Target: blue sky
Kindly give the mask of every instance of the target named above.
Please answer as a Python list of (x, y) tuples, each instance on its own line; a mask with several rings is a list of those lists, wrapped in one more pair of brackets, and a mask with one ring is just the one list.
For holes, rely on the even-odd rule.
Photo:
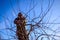
[[(0, 25), (2, 30), (3, 29), (6, 28), (6, 24), (7, 24), (7, 27), (9, 27), (11, 22), (13, 24), (13, 21), (16, 16), (18, 14), (19, 11), (19, 8), (20, 8), (21, 11), (22, 11), (23, 14), (25, 13), (28, 12), (29, 9), (33, 7), (32, 5), (38, 4), (36, 6), (34, 9), (35, 10), (35, 15), (33, 14), (33, 10), (28, 14), (30, 17), (31, 18), (35, 16), (38, 16), (41, 11), (40, 9), (41, 9), (41, 3), (42, 3), (42, 0), (34, 0), (32, 1), (32, 0), (19, 0), (19, 2), (17, 2), (17, 0), (0, 0)], [(60, 0), (54, 0), (54, 3), (52, 7), (44, 19), (45, 21), (44, 22), (47, 22), (47, 20), (49, 19), (50, 24), (51, 23), (54, 22), (54, 23), (60, 23)], [(43, 11), (45, 11), (48, 5), (48, 0), (44, 0), (44, 2), (43, 2)], [(57, 29), (60, 26), (60, 24), (54, 25), (54, 27), (52, 29)], [(2, 16), (5, 16), (6, 18), (3, 18)], [(52, 4), (52, 0), (50, 0)], [(7, 20), (8, 17), (9, 21)], [(49, 26), (52, 27), (53, 25)], [(33, 4), (33, 1), (34, 1), (34, 4)], [(15, 13), (14, 13), (14, 10), (15, 10)], [(5, 24), (5, 21), (6, 21), (6, 24)], [(15, 9), (13, 10), (13, 8)], [(12, 2), (12, 5), (11, 5)], [(11, 1), (11, 3), (10, 2)], [(18, 3), (20, 3), (18, 4)], [(20, 7), (18, 8), (18, 7)], [(15, 13), (17, 13), (15, 14)], [(49, 18), (50, 18), (50, 19)], [(28, 19), (29, 20), (29, 19)]]

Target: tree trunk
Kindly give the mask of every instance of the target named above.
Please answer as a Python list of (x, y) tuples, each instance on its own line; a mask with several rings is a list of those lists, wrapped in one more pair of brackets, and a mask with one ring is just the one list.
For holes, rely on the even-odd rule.
[(16, 29), (16, 34), (18, 38), (18, 40), (29, 40), (26, 29), (25, 30), (26, 21), (24, 20), (26, 20), (24, 16), (20, 13), (19, 13), (17, 18), (14, 20), (14, 24), (16, 24), (17, 31)]
[(27, 32), (24, 25), (19, 26), (21, 25), (17, 25), (17, 29), (16, 32), (18, 39), (19, 40), (29, 40), (27, 33)]

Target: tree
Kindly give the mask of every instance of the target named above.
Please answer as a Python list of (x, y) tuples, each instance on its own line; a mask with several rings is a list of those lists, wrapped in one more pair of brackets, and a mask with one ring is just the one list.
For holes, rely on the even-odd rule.
[[(56, 32), (56, 30), (54, 30), (52, 28), (50, 28), (50, 26), (51, 24), (57, 24), (57, 23), (49, 23), (49, 20), (47, 19), (48, 22), (47, 23), (45, 23), (45, 20), (46, 20), (46, 15), (47, 15), (52, 7), (54, 2), (54, 0), (53, 1), (52, 0), (48, 0), (48, 4), (46, 9), (44, 9), (45, 8), (45, 5), (43, 4), (44, 3), (44, 0), (38, 0), (42, 2), (40, 3), (41, 4), (40, 7), (38, 6), (39, 5), (39, 3), (33, 0), (33, 1), (30, 1), (30, 5), (29, 8), (32, 8), (30, 9), (26, 12), (26, 10), (22, 11), (22, 9), (25, 8), (22, 6), (23, 7), (21, 10), (20, 6), (19, 6), (20, 5), (20, 1), (18, 0), (19, 1), (15, 0), (18, 5), (17, 5), (17, 7), (19, 11), (18, 13), (20, 13), (21, 12), (21, 15), (19, 16), (19, 14), (16, 13), (16, 10), (14, 8), (12, 4), (12, 0), (10, 0), (10, 3), (13, 10), (14, 14), (18, 15), (18, 17), (17, 18), (15, 17), (16, 18), (15, 21), (13, 20), (14, 22), (11, 23), (15, 23), (15, 26), (12, 27), (12, 25), (10, 24), (10, 28), (5, 28), (5, 30), (9, 30), (12, 31), (10, 34), (7, 34), (8, 36), (11, 36), (11, 38), (10, 37), (8, 37), (9, 40), (13, 39), (12, 40), (15, 39), (15, 40), (58, 40), (57, 37), (59, 38), (60, 36), (53, 34), (58, 32)], [(50, 35), (47, 30), (52, 31), (52, 33)], [(7, 20), (9, 21), (9, 19), (4, 17)], [(47, 24), (50, 24), (47, 28)], [(11, 33), (13, 33), (13, 35), (10, 35)], [(23, 18), (20, 16), (23, 15)], [(40, 8), (40, 10), (36, 10)], [(44, 5), (44, 8), (43, 8), (43, 5)], [(28, 8), (28, 5), (26, 9)], [(27, 20), (27, 22), (24, 21)], [(40, 11), (39, 13), (38, 11)], [(37, 17), (36, 15), (38, 15)], [(15, 30), (14, 28), (16, 28)], [(21, 29), (23, 29), (22, 31)], [(27, 0), (28, 3), (28, 0)], [(20, 19), (20, 18), (22, 18)], [(23, 20), (23, 19), (25, 19)], [(16, 35), (16, 34), (18, 34)], [(26, 3), (27, 4), (27, 3)], [(31, 4), (32, 3), (32, 4)], [(23, 4), (22, 4), (23, 5)], [(37, 6), (38, 6), (38, 7)], [(39, 8), (38, 8), (39, 7)], [(24, 11), (25, 11), (25, 12)], [(37, 11), (37, 12), (36, 11)], [(35, 17), (36, 16), (36, 17)], [(49, 17), (49, 16), (48, 16)], [(45, 19), (44, 18), (45, 18)], [(49, 18), (50, 19), (50, 18)], [(4, 33), (5, 34), (5, 33)], [(15, 34), (14, 34), (15, 33)], [(24, 37), (23, 37), (24, 36)], [(26, 39), (25, 39), (26, 38)]]

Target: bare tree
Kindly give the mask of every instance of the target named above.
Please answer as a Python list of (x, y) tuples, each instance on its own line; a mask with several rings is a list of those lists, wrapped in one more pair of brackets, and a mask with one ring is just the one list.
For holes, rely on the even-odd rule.
[[(48, 0), (48, 5), (47, 5), (47, 8), (45, 10), (43, 9), (43, 5), (44, 5), (43, 3), (44, 3), (44, 0), (38, 0), (42, 2), (40, 3), (41, 4), (40, 7), (39, 6), (40, 10), (39, 10), (40, 12), (38, 12), (36, 13), (37, 10), (35, 8), (37, 8), (37, 6), (40, 4), (38, 2), (36, 2), (36, 0), (35, 1), (33, 0), (30, 1), (30, 3), (29, 3), (29, 10), (26, 12), (26, 10), (25, 10), (25, 12), (21, 10), (21, 8), (20, 8), (20, 1), (19, 0), (15, 0), (18, 5), (17, 5), (17, 9), (19, 12), (16, 13), (16, 10), (14, 8), (12, 4), (12, 0), (10, 0), (10, 4), (12, 8), (14, 13), (13, 13), (13, 16), (14, 14), (16, 15), (12, 22), (10, 23), (10, 20), (4, 16), (2, 17), (7, 20), (5, 20), (5, 26), (7, 26), (7, 24), (6, 23), (8, 21), (10, 25), (10, 27), (7, 27), (8, 28), (2, 29), (2, 30), (6, 30), (6, 31), (9, 30), (8, 32), (10, 32), (10, 34), (7, 33), (7, 34), (3, 33), (3, 34), (8, 35), (8, 39), (7, 40), (58, 40), (57, 38), (60, 38), (60, 36), (59, 35), (55, 35), (55, 33), (58, 33), (56, 32), (57, 29), (56, 30), (53, 30), (52, 28), (49, 27), (51, 24), (54, 24), (55, 25), (55, 24), (60, 24), (60, 23), (49, 23), (49, 20), (51, 18), (47, 19), (47, 23), (45, 23), (45, 21), (44, 21), (45, 19), (44, 18), (46, 18), (46, 16), (49, 12), (53, 5), (54, 3), (54, 0)], [(47, 32), (47, 30), (52, 31), (52, 33), (50, 34)], [(37, 14), (38, 16), (35, 15)], [(29, 1), (27, 0), (27, 1)], [(19, 15), (17, 16), (17, 15)], [(12, 24), (12, 23), (14, 23)], [(16, 24), (14, 25), (14, 24)], [(25, 0), (26, 1), (26, 0)], [(23, 5), (23, 4), (22, 4)], [(26, 9), (27, 9), (27, 8)], [(41, 10), (41, 11), (40, 10)], [(50, 16), (51, 17), (51, 16)], [(49, 25), (48, 24), (49, 24)], [(48, 26), (47, 25), (48, 25)]]

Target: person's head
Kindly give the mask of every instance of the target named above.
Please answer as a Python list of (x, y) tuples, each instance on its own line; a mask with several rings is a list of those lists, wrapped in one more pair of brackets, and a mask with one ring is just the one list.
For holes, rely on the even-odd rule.
[(18, 17), (21, 17), (22, 15), (22, 13), (20, 11), (18, 14)]

